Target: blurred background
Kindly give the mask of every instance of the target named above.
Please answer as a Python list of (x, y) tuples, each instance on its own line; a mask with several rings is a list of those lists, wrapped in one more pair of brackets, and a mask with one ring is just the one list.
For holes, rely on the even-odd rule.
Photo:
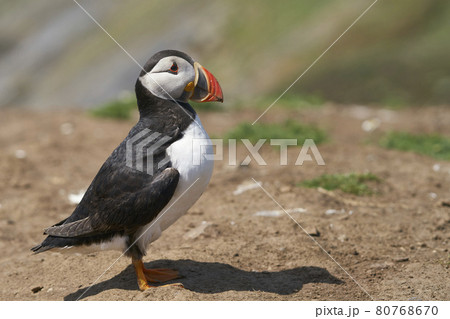
[[(162, 49), (173, 48), (187, 52), (214, 72), (220, 81), (228, 104), (268, 97), (267, 105), (290, 84), (368, 7), (372, 1), (337, 0), (244, 2), (235, 0), (225, 1), (172, 1), (98, 0), (80, 2), (120, 44), (124, 46), (142, 66), (153, 53)], [(412, 105), (447, 104), (450, 100), (450, 40), (450, 2), (445, 0), (398, 0), (378, 2), (288, 93), (308, 101), (330, 101), (340, 103), (365, 103), (395, 107)], [(0, 106), (27, 107), (42, 109), (51, 107), (64, 108), (91, 108), (123, 96), (124, 92), (133, 90), (139, 68), (73, 1), (49, 0), (34, 1), (20, 0), (1, 0), (0, 8)]]

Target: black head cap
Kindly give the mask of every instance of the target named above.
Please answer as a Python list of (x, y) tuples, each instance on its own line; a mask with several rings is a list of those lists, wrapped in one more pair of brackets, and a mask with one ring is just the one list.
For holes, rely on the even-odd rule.
[(183, 52), (169, 49), (170, 50), (163, 50), (156, 53), (148, 60), (144, 66), (144, 67), (139, 76), (141, 77), (142, 76), (151, 71), (156, 64), (162, 59), (169, 56), (177, 56), (182, 58), (189, 62), (192, 65), (194, 65), (194, 61), (190, 56)]

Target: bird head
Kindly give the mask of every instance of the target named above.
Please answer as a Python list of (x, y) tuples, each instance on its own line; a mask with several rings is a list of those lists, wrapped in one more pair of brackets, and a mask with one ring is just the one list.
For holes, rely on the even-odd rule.
[(214, 101), (223, 102), (223, 96), (221, 87), (215, 77), (205, 68), (186, 54), (182, 52), (174, 50), (164, 50), (153, 55), (145, 65), (137, 80), (141, 82), (143, 87), (156, 97), (167, 100), (174, 100), (180, 102), (187, 102), (189, 99), (198, 102), (210, 102)]

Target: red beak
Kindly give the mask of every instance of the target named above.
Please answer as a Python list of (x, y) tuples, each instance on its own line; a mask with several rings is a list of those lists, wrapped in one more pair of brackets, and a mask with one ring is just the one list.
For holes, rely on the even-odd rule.
[(194, 83), (195, 86), (193, 94), (190, 99), (197, 102), (212, 102), (214, 101), (223, 102), (223, 95), (222, 90), (216, 78), (205, 68), (198, 63), (196, 61), (194, 64), (196, 75)]

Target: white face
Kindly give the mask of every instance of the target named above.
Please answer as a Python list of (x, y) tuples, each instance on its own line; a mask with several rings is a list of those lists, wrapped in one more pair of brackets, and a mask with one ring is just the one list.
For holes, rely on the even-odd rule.
[(155, 96), (168, 100), (176, 99), (175, 100), (184, 102), (188, 100), (190, 93), (185, 92), (185, 88), (190, 82), (194, 82), (195, 76), (195, 71), (193, 66), (187, 61), (182, 58), (175, 56), (170, 56), (162, 59), (156, 64), (150, 72), (144, 75), (139, 78), (143, 86), (149, 90)]

